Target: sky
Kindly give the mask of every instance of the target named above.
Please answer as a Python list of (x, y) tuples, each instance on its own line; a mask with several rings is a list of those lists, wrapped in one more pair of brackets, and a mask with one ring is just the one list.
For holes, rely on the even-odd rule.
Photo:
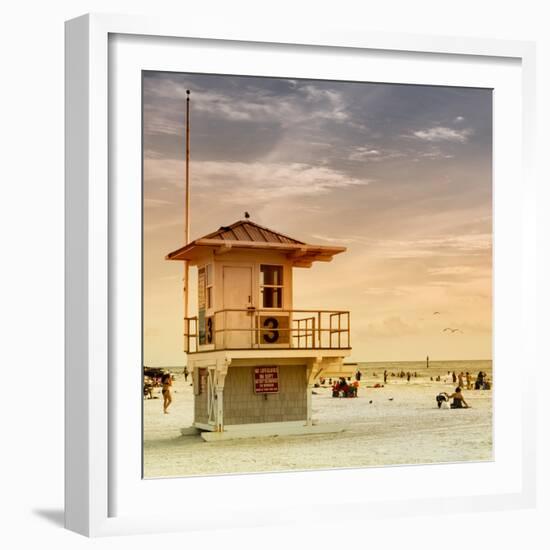
[[(492, 90), (486, 89), (232, 76), (145, 72), (143, 82), (144, 363), (148, 365), (183, 366), (183, 263), (165, 261), (164, 256), (184, 244), (185, 133), (185, 90), (191, 90), (191, 239), (197, 238), (241, 219), (247, 210), (253, 221), (308, 243), (345, 246), (348, 250), (328, 263), (315, 263), (311, 269), (294, 269), (294, 308), (351, 310), (353, 361), (374, 361), (447, 360), (492, 358)], [(442, 331), (447, 327), (460, 329), (456, 332)]]

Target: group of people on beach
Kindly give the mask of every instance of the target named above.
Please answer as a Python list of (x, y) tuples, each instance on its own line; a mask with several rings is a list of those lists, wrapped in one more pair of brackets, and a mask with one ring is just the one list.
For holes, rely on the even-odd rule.
[(344, 397), (346, 398), (357, 397), (357, 394), (359, 386), (359, 380), (357, 379), (353, 382), (348, 383), (345, 377), (341, 377), (339, 380), (335, 380), (332, 386), (332, 397)]
[(486, 373), (482, 371), (479, 372), (474, 383), (472, 383), (472, 378), (469, 372), (461, 372), (457, 375), (453, 370), (452, 375), (452, 379), (454, 384), (458, 383), (453, 394), (442, 392), (436, 396), (436, 401), (439, 408), (440, 408), (450, 401), (448, 408), (454, 409), (461, 408), (469, 408), (469, 406), (465, 399), (462, 391), (464, 388), (468, 390), (491, 390), (491, 382)]
[(482, 371), (479, 372), (474, 384), (472, 381), (472, 375), (468, 372), (465, 373), (461, 371), (458, 375), (453, 370), (452, 374), (452, 378), (453, 384), (456, 384), (458, 380), (458, 385), (461, 389), (465, 388), (469, 390), (473, 389), (478, 390), (491, 390), (491, 382), (486, 373)]
[(416, 371), (412, 372), (408, 371), (403, 371), (403, 370), (396, 373), (392, 372), (393, 373), (390, 373), (386, 370), (384, 370), (383, 376), (385, 385), (387, 382), (388, 376), (402, 378), (406, 378), (409, 383), (412, 377), (416, 378), (418, 375)]

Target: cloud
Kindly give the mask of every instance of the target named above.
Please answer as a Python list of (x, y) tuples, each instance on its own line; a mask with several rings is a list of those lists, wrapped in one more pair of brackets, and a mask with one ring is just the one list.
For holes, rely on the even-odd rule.
[(361, 245), (368, 253), (372, 257), (397, 259), (445, 256), (460, 256), (464, 254), (477, 254), (489, 252), (492, 246), (492, 233), (470, 234), (441, 237), (413, 239), (408, 240), (382, 239), (375, 239), (358, 235), (343, 236), (338, 238), (317, 234), (311, 236), (317, 239), (336, 244), (345, 244), (349, 245), (356, 244)]
[(417, 287), (409, 286), (379, 286), (375, 287), (368, 287), (363, 289), (362, 293), (371, 297), (382, 297), (386, 298), (391, 297), (401, 297), (409, 295), (415, 290), (419, 290)]
[(413, 160), (427, 159), (429, 160), (444, 159), (449, 159), (454, 158), (454, 155), (449, 154), (442, 151), (437, 147), (434, 147), (428, 151), (425, 151), (419, 154), (420, 155)]
[(150, 198), (148, 197), (144, 199), (144, 207), (147, 208), (159, 208), (169, 206), (172, 204), (171, 201), (160, 199)]
[(473, 271), (473, 268), (470, 266), (445, 266), (447, 267), (433, 268), (429, 269), (428, 272), (431, 275), (441, 276), (464, 275)]
[[(286, 199), (299, 196), (303, 197), (321, 194), (327, 194), (336, 189), (342, 189), (370, 184), (370, 180), (356, 178), (326, 166), (318, 166), (302, 163), (256, 162), (250, 163), (214, 161), (196, 161), (193, 165), (193, 170), (191, 184), (193, 193), (211, 193), (213, 188), (215, 193), (223, 192), (225, 202), (241, 203), (245, 201), (264, 201), (276, 199)], [(146, 158), (144, 165), (144, 176), (149, 185), (170, 185), (182, 187), (184, 179), (184, 165), (182, 161), (152, 159)]]
[(473, 134), (473, 130), (469, 129), (459, 130), (441, 126), (440, 126), (414, 131), (412, 134), (405, 136), (419, 139), (424, 141), (433, 142), (447, 141), (464, 143), (468, 140), (469, 136)]
[(355, 239), (352, 237), (337, 238), (323, 235), (315, 234), (311, 236), (315, 239), (323, 241), (332, 243), (333, 244), (348, 244)]
[(479, 234), (477, 235), (458, 235), (446, 237), (431, 238), (420, 239), (408, 241), (383, 241), (378, 243), (379, 255), (392, 258), (407, 258), (422, 257), (445, 256), (460, 256), (464, 254), (478, 254), (490, 251), (492, 244), (492, 234)]
[(376, 160), (376, 157), (380, 157), (381, 154), (379, 150), (367, 148), (368, 147), (356, 147), (350, 154), (348, 158), (350, 160), (356, 161), (360, 161), (372, 159)]
[(311, 105), (312, 103), (317, 107), (314, 111), (316, 117), (326, 118), (338, 121), (347, 121), (350, 117), (343, 95), (339, 92), (333, 90), (322, 88), (312, 85), (307, 85), (299, 88), (300, 92), (305, 96), (307, 104)]
[[(191, 102), (192, 116), (205, 116), (222, 121), (278, 124), (282, 126), (313, 121), (325, 120), (355, 124), (350, 118), (348, 106), (343, 94), (337, 91), (312, 85), (301, 85), (296, 81), (288, 81), (289, 86), (293, 91), (292, 95), (279, 94), (266, 88), (253, 86), (241, 87), (237, 90), (212, 90), (178, 80), (167, 78), (146, 80), (144, 92), (144, 115), (147, 122), (146, 133), (154, 135), (169, 135), (182, 133), (187, 88), (192, 87)], [(179, 113), (176, 118), (173, 113)]]
[(369, 336), (390, 337), (396, 338), (402, 336), (419, 333), (419, 328), (404, 321), (399, 316), (391, 316), (393, 317), (388, 317), (377, 322), (368, 324), (367, 333)]
[(364, 146), (360, 146), (352, 149), (352, 152), (348, 155), (348, 160), (355, 161), (360, 161), (379, 162), (397, 158), (407, 157), (407, 152), (390, 149), (373, 148)]

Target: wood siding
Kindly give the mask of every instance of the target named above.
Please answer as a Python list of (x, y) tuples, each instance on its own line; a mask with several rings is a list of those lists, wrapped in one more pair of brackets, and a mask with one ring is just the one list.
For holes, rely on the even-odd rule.
[(281, 365), (279, 369), (279, 394), (269, 394), (266, 399), (263, 394), (255, 394), (254, 387), (254, 367), (233, 367), (229, 369), (225, 382), (224, 395), (224, 425), (307, 420), (307, 392), (306, 365)]

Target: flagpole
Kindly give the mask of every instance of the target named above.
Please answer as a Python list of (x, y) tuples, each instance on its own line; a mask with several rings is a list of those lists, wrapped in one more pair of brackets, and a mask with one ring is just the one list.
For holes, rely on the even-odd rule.
[[(186, 140), (185, 163), (185, 224), (184, 245), (189, 244), (190, 234), (190, 192), (189, 169), (190, 139), (190, 123), (189, 119), (190, 107), (190, 90), (187, 90), (186, 109)], [(188, 308), (189, 304), (188, 293), (189, 295), (189, 266), (188, 261), (184, 261), (184, 315), (186, 327), (185, 333), (189, 334), (189, 321), (187, 320), (189, 316)], [(186, 341), (189, 342), (189, 337)]]

